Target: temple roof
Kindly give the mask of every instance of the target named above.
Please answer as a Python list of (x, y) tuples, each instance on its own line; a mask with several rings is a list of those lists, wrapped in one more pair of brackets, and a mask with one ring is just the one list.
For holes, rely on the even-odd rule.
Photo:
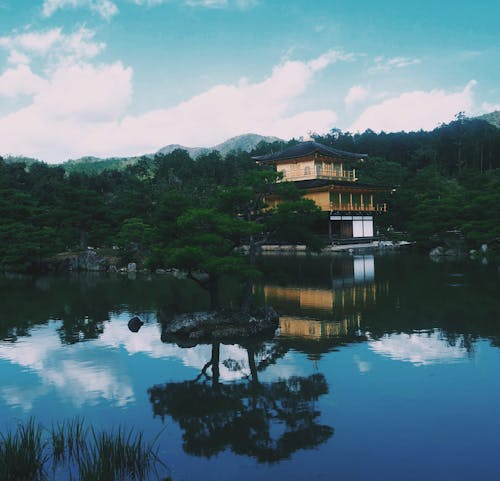
[(344, 160), (359, 160), (367, 157), (367, 154), (361, 154), (353, 153), (329, 147), (314, 141), (307, 141), (294, 145), (279, 152), (265, 155), (252, 157), (252, 159), (263, 162), (271, 162), (302, 157), (315, 153), (319, 153), (326, 156), (340, 158)]

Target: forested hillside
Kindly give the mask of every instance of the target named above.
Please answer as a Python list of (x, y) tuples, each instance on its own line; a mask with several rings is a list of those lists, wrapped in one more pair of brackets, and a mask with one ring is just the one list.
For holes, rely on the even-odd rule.
[(358, 166), (357, 173), (361, 181), (384, 183), (396, 186), (396, 191), (389, 200), (390, 212), (384, 219), (396, 229), (408, 232), (410, 239), (430, 245), (447, 231), (454, 230), (460, 231), (471, 245), (482, 242), (488, 242), (500, 236), (500, 130), (484, 120), (466, 119), (459, 115), (455, 121), (429, 132), (424, 131), (405, 133), (376, 133), (369, 131), (356, 135), (333, 130), (329, 135), (316, 137), (318, 141), (345, 150), (369, 154), (369, 159)]
[[(52, 167), (42, 163), (7, 162), (0, 160), (0, 265), (4, 268), (15, 265), (30, 269), (42, 257), (59, 252), (90, 246), (110, 248), (117, 245), (124, 259), (139, 256), (152, 266), (164, 264), (165, 254), (162, 248), (175, 238), (179, 218), (190, 209), (226, 209), (225, 214), (238, 215), (221, 202), (225, 191), (254, 188), (249, 180), (260, 168), (251, 160), (251, 156), (276, 151), (297, 141), (261, 143), (250, 153), (238, 151), (223, 156), (217, 152), (200, 155), (195, 162), (185, 151), (176, 150), (168, 154), (142, 158), (124, 169), (110, 169), (97, 173), (68, 172), (61, 166)], [(438, 241), (440, 236), (450, 230), (459, 231), (471, 248), (500, 236), (500, 130), (485, 121), (460, 118), (429, 132), (379, 134), (369, 131), (354, 135), (335, 130), (324, 136), (315, 136), (316, 141), (345, 150), (368, 154), (369, 158), (356, 166), (360, 181), (393, 185), (397, 191), (388, 197), (389, 213), (378, 220), (385, 226), (405, 233), (410, 240), (416, 240), (426, 246)]]

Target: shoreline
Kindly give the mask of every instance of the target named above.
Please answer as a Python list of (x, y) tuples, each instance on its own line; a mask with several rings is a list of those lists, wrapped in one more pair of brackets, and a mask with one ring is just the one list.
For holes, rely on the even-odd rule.
[[(397, 249), (413, 245), (414, 243), (407, 241), (373, 241), (368, 243), (337, 244), (324, 247), (318, 254), (326, 254), (338, 252), (346, 252), (350, 253), (358, 251), (367, 251), (388, 250)], [(303, 254), (312, 254), (305, 245), (292, 245), (268, 244), (260, 247), (260, 250), (263, 255), (268, 254), (283, 253), (292, 254), (290, 253)]]

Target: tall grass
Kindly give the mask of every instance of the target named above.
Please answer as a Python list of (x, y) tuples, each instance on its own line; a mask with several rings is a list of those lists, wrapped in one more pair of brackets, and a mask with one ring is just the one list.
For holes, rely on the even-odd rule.
[(55, 462), (60, 462), (64, 460), (70, 460), (77, 459), (79, 455), (85, 451), (86, 447), (86, 439), (88, 431), (84, 424), (83, 420), (79, 418), (75, 418), (74, 420), (66, 421), (51, 427), (50, 436), (52, 447), (52, 453)]
[(92, 427), (88, 428), (80, 418), (54, 425), (49, 429), (45, 429), (39, 424), (35, 424), (33, 419), (18, 425), (14, 431), (10, 430), (0, 436), (0, 481), (49, 481), (53, 479), (69, 479), (73, 481), (146, 481), (159, 478), (159, 471), (169, 471), (164, 462), (159, 458), (157, 445), (158, 435), (151, 444), (145, 441), (142, 433), (120, 427), (111, 431), (99, 431)]
[(15, 432), (9, 431), (0, 435), (0, 478), (3, 481), (41, 481), (45, 480), (45, 466), (48, 459), (46, 449), (46, 442), (43, 438), (43, 430), (40, 424), (35, 424), (33, 419), (30, 420), (24, 424), (19, 424)]

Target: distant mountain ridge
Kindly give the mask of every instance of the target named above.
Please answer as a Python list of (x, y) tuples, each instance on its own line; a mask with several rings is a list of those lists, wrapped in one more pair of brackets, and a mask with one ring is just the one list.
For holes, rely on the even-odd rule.
[[(267, 142), (272, 142), (282, 140), (276, 137), (264, 136), (256, 134), (244, 134), (229, 139), (219, 144), (212, 147), (188, 147), (178, 144), (170, 144), (158, 150), (156, 154), (161, 154), (166, 155), (177, 149), (186, 150), (193, 159), (196, 159), (199, 155), (217, 150), (224, 156), (232, 151), (239, 150), (250, 152), (262, 141)], [(100, 158), (92, 156), (87, 156), (76, 159), (71, 159), (61, 164), (67, 171), (76, 172), (99, 173), (105, 170), (114, 169), (123, 169), (138, 162), (142, 158), (153, 158), (155, 154), (146, 154), (142, 156), (120, 157)]]
[(171, 144), (161, 148), (157, 153), (162, 154), (167, 154), (177, 149), (186, 150), (191, 157), (195, 158), (201, 154), (202, 154), (214, 151), (219, 151), (223, 156), (227, 155), (230, 151), (240, 150), (248, 152), (252, 150), (262, 141), (271, 143), (282, 140), (276, 137), (266, 136), (251, 134), (245, 134), (234, 137), (212, 147), (188, 147), (177, 144)]

